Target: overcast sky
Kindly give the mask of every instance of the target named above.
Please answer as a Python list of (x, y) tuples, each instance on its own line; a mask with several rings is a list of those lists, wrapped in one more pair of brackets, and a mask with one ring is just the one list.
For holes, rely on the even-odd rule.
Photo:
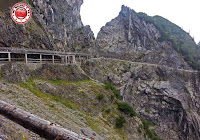
[(181, 27), (187, 32), (190, 32), (190, 35), (194, 38), (197, 43), (200, 41), (200, 0), (147, 0), (84, 0), (84, 3), (81, 8), (81, 15), (84, 25), (90, 25), (95, 35), (96, 36), (102, 26), (103, 26), (112, 19), (116, 17), (119, 13), (121, 9), (121, 5), (123, 4), (129, 7), (137, 12), (144, 12), (150, 16), (159, 15), (166, 18)]

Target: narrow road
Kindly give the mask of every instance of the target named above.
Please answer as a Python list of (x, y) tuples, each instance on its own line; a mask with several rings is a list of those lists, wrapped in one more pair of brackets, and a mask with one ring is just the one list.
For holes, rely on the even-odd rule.
[(109, 58), (101, 57), (99, 58), (91, 58), (94, 59), (98, 60), (102, 59), (115, 60), (115, 61), (126, 62), (134, 64), (144, 65), (151, 66), (160, 67), (164, 67), (175, 70), (183, 71), (187, 72), (196, 73), (199, 71), (195, 70), (191, 70), (179, 69), (171, 67), (164, 65), (155, 64), (142, 62), (136, 62), (124, 60), (113, 58)]

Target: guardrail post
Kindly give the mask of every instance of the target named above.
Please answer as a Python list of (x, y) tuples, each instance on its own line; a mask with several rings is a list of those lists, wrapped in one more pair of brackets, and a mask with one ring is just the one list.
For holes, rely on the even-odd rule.
[(52, 55), (52, 61), (54, 65), (54, 55)]
[(68, 63), (67, 60), (68, 56), (65, 56), (65, 63), (67, 64)]
[(79, 54), (79, 61), (81, 61), (81, 56)]
[(28, 60), (27, 53), (25, 53), (25, 63), (28, 63)]
[(73, 62), (74, 63), (76, 63), (75, 56), (75, 55), (72, 56)]
[(42, 54), (40, 54), (40, 63), (42, 63)]
[(8, 56), (8, 61), (11, 62), (11, 53), (9, 51)]

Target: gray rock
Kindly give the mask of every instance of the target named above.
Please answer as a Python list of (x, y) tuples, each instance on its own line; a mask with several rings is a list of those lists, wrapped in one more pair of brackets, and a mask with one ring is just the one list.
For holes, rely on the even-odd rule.
[(81, 129), (81, 132), (86, 136), (88, 136), (88, 132), (84, 129)]
[[(146, 119), (151, 122), (155, 123), (157, 127), (155, 130), (160, 137), (164, 140), (174, 139), (179, 140), (195, 140), (200, 139), (199, 133), (200, 123), (199, 111), (200, 101), (200, 76), (196, 71), (191, 71), (172, 69), (168, 67), (160, 66), (145, 65), (142, 63), (137, 63), (139, 64), (124, 61), (122, 62), (117, 60), (107, 59), (100, 59), (90, 60), (91, 65), (84, 68), (88, 75), (97, 80), (104, 82), (101, 77), (108, 76), (111, 83), (115, 85), (120, 91), (123, 101), (130, 103), (136, 110), (140, 117)], [(128, 72), (119, 70), (119, 69), (128, 67), (129, 66)], [(105, 68), (100, 70), (99, 66), (100, 65)], [(118, 80), (123, 82), (116, 82), (116, 76)], [(96, 70), (96, 69), (99, 69), (98, 74)]]
[(183, 59), (173, 48), (171, 42), (159, 42), (158, 39), (161, 35), (159, 31), (153, 24), (147, 23), (141, 19), (139, 19), (136, 12), (127, 7), (123, 6), (122, 7), (121, 11), (117, 17), (109, 22), (102, 28), (98, 34), (96, 41), (96, 48), (99, 54), (98, 55), (111, 58), (117, 58), (131, 61), (135, 61), (152, 63), (164, 65), (177, 68), (192, 69), (188, 65)]
[(61, 50), (77, 52), (88, 52), (88, 48), (89, 50), (94, 44), (93, 45), (94, 36), (89, 26), (83, 26), (83, 24), (81, 20), (80, 12), (80, 8), (83, 2), (83, 0), (62, 0), (58, 1), (50, 0), (49, 1), (33, 0), (34, 9), (40, 14), (34, 15), (38, 18), (41, 18), (41, 16), (43, 21), (42, 26), (45, 22), (46, 29), (48, 33), (50, 33), (54, 43), (57, 49)]
[[(88, 80), (89, 78), (80, 68), (80, 67), (76, 65), (66, 66), (67, 65), (51, 64), (21, 64), (13, 63), (10, 63), (3, 65), (0, 70), (0, 77), (4, 78), (6, 81), (11, 82), (17, 83), (20, 82), (24, 82), (31, 77), (35, 77), (44, 79), (55, 80), (66, 80), (71, 81)], [(35, 67), (33, 71), (32, 67)], [(56, 93), (56, 90), (52, 90), (55, 91)]]
[(21, 25), (14, 23), (10, 17), (10, 9), (3, 10), (3, 14), (0, 14), (0, 28), (1, 26), (0, 34), (1, 38), (0, 39), (0, 47), (12, 47), (42, 49), (55, 50), (77, 52), (89, 52), (94, 45), (94, 36), (89, 26), (84, 26), (81, 20), (80, 11), (80, 7), (84, 0), (61, 0), (57, 1), (51, 0), (46, 1), (38, 0), (32, 0), (33, 3), (32, 8), (32, 18), (27, 24)]

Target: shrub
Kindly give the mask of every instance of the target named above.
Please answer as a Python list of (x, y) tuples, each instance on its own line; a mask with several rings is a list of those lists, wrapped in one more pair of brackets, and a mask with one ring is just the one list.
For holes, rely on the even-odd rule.
[(66, 18), (62, 17), (62, 23), (64, 23), (65, 19)]
[(117, 99), (121, 99), (120, 95), (120, 91), (115, 88), (111, 83), (107, 82), (105, 82), (104, 85), (105, 85), (105, 89), (111, 89), (115, 95)]
[(106, 109), (105, 112), (107, 114), (109, 114), (111, 111), (110, 107), (109, 109)]
[(146, 110), (145, 111), (145, 112), (150, 113), (150, 110), (148, 109)]
[(90, 62), (88, 60), (85, 64), (86, 66), (90, 66)]
[(141, 135), (142, 132), (140, 128), (137, 129), (138, 133), (140, 133)]
[(156, 132), (148, 128), (151, 126), (152, 126), (156, 125), (152, 123), (147, 121), (148, 120), (141, 119), (142, 123), (143, 123), (143, 127), (145, 131), (145, 135), (146, 135), (153, 140), (160, 140), (159, 136), (155, 133)]
[(119, 116), (121, 117), (116, 118), (115, 126), (118, 128), (122, 128), (126, 122), (126, 121), (123, 116)]
[(97, 97), (98, 100), (103, 100), (104, 99), (104, 95), (103, 94), (99, 94)]
[(137, 116), (137, 114), (136, 113), (132, 106), (127, 103), (121, 102), (119, 103), (118, 104), (118, 109), (126, 114), (132, 116), (130, 117)]
[(82, 45), (82, 49), (85, 49), (87, 47), (84, 45)]
[(27, 0), (30, 5), (33, 6), (33, 4), (32, 0)]

